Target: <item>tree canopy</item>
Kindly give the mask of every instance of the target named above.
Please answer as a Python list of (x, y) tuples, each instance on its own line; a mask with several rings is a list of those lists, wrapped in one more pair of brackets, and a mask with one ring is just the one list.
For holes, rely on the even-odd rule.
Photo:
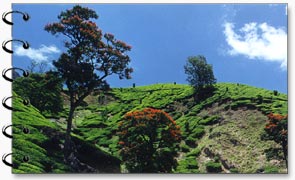
[(105, 78), (113, 74), (117, 74), (120, 79), (126, 78), (130, 80), (133, 69), (128, 66), (130, 62), (130, 58), (126, 53), (131, 50), (131, 46), (122, 41), (116, 39), (113, 34), (107, 33), (103, 34), (102, 30), (92, 20), (98, 19), (98, 16), (94, 10), (76, 5), (71, 9), (61, 12), (58, 16), (58, 22), (50, 23), (45, 26), (45, 30), (54, 35), (63, 35), (64, 39), (64, 45), (67, 50), (66, 52), (62, 53), (59, 59), (53, 63), (56, 69), (57, 75), (62, 78), (68, 89), (70, 98), (70, 109), (67, 121), (67, 130), (65, 140), (65, 158), (67, 162), (71, 163), (72, 160), (66, 158), (71, 157), (72, 149), (70, 134), (71, 134), (73, 114), (76, 108), (82, 103), (84, 98), (88, 96), (96, 88), (104, 88), (109, 86)]
[(121, 147), (121, 153), (122, 159), (126, 165), (127, 169), (131, 172), (141, 172), (145, 173), (160, 172), (171, 172), (173, 168), (176, 168), (177, 163), (175, 157), (177, 154), (178, 145), (181, 137), (180, 132), (180, 128), (172, 118), (165, 112), (160, 110), (149, 108), (144, 109), (127, 113), (119, 124), (119, 143)]
[(272, 113), (268, 115), (268, 121), (264, 129), (267, 134), (266, 135), (265, 139), (273, 140), (277, 143), (281, 145), (284, 154), (284, 158), (286, 161), (286, 165), (288, 168), (288, 162), (287, 164), (288, 156), (288, 119), (286, 114), (286, 116), (278, 114), (274, 114)]
[(54, 116), (58, 114), (63, 108), (63, 100), (61, 96), (62, 84), (62, 80), (57, 76), (51, 72), (47, 72), (46, 74), (42, 74), (34, 73), (31, 74), (27, 77), (17, 77), (13, 83), (13, 90), (19, 95), (23, 97), (27, 97), (32, 105), (38, 109), (44, 115), (49, 116), (53, 115)]
[(194, 56), (188, 57), (188, 59), (185, 66), (184, 65), (185, 73), (188, 75), (187, 80), (190, 84), (192, 86), (197, 90), (202, 89), (200, 88), (205, 88), (206, 86), (210, 86), (216, 83), (216, 80), (214, 76), (213, 71), (212, 65), (208, 64), (206, 59), (204, 56), (198, 55), (200, 56)]

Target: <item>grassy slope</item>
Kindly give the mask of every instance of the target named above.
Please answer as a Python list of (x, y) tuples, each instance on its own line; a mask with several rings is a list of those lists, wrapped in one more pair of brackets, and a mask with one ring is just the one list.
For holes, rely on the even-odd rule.
[[(14, 173), (42, 173), (46, 171), (50, 171), (53, 173), (57, 173), (69, 170), (69, 168), (64, 165), (63, 162), (62, 153), (56, 152), (49, 157), (47, 151), (46, 146), (46, 142), (50, 142), (50, 137), (46, 135), (43, 131), (58, 131), (58, 126), (46, 119), (41, 115), (37, 109), (32, 106), (25, 106), (19, 98), (15, 98), (13, 101), (13, 107), (19, 111), (13, 111), (13, 155), (13, 163), (15, 167), (12, 169)], [(28, 163), (23, 162), (23, 156), (29, 156), (30, 160)], [(30, 133), (28, 134), (23, 133), (23, 127), (30, 129)]]
[[(125, 113), (129, 111), (146, 107), (151, 107), (162, 109), (171, 115), (181, 127), (183, 139), (180, 145), (181, 149), (178, 159), (179, 165), (175, 172), (198, 172), (203, 173), (208, 172), (205, 165), (214, 161), (216, 166), (221, 166), (223, 172), (240, 172), (244, 173), (265, 172), (285, 172), (284, 163), (279, 158), (268, 160), (265, 155), (265, 150), (279, 146), (272, 141), (261, 141), (260, 138), (266, 119), (265, 115), (271, 112), (276, 113), (287, 114), (287, 96), (283, 94), (275, 96), (274, 92), (249, 86), (226, 83), (218, 83), (213, 96), (197, 104), (193, 101), (192, 88), (186, 85), (160, 84), (131, 88), (113, 89), (103, 95), (95, 93), (85, 99), (87, 106), (79, 107), (75, 114), (73, 135), (82, 143), (90, 147), (96, 147), (98, 152), (102, 150), (107, 154), (111, 154), (119, 159), (118, 139), (117, 132), (118, 122)], [(33, 107), (25, 107), (19, 100), (15, 100), (13, 106), (21, 109), (21, 111), (13, 113), (14, 133), (14, 145), (13, 152), (20, 155), (13, 158), (17, 167), (13, 172), (64, 172), (70, 169), (63, 165), (61, 150), (53, 149), (51, 154), (46, 150), (50, 145), (52, 138), (47, 132), (58, 134), (62, 133), (65, 126), (67, 107), (56, 124), (46, 119)], [(23, 163), (21, 155), (32, 154), (31, 163)], [(31, 130), (31, 134), (25, 135), (20, 130), (24, 124)], [(93, 167), (101, 168), (98, 162), (97, 167), (93, 161), (88, 163)], [(115, 158), (107, 156), (106, 160)], [(81, 157), (88, 161), (89, 157)], [(98, 103), (99, 95), (102, 100)], [(92, 159), (101, 159), (96, 156)], [(59, 139), (57, 144), (62, 144)], [(47, 166), (52, 163), (52, 167)]]
[(165, 110), (175, 119), (182, 128), (183, 138), (179, 155), (179, 167), (174, 171), (179, 172), (197, 172), (206, 173), (205, 163), (210, 161), (214, 161), (221, 164), (223, 172), (240, 172), (244, 173), (265, 172), (270, 168), (276, 169), (271, 171), (285, 172), (284, 162), (277, 160), (270, 161), (265, 158), (265, 150), (279, 146), (271, 141), (263, 141), (259, 139), (263, 132), (263, 128), (266, 122), (266, 114), (271, 112), (276, 113), (287, 114), (287, 96), (284, 94), (274, 95), (273, 91), (253, 87), (239, 84), (218, 83), (213, 96), (197, 104), (193, 100), (191, 87), (186, 85), (158, 84), (133, 88), (114, 89), (110, 92), (103, 94), (105, 101), (98, 103), (98, 95), (90, 96), (85, 100), (89, 105), (78, 110), (75, 120), (76, 124), (75, 134), (89, 142), (94, 143), (97, 147), (101, 148), (119, 158), (117, 143), (118, 139), (116, 132), (118, 122), (123, 115), (129, 111), (146, 107), (152, 107)]
[[(18, 111), (14, 111), (12, 120), (13, 122), (13, 163), (14, 167), (12, 170), (13, 173), (62, 173), (77, 172), (70, 167), (64, 164), (62, 151), (64, 135), (65, 130), (56, 123), (47, 119), (39, 113), (39, 111), (31, 105), (25, 106), (22, 102), (20, 98), (13, 98), (13, 106)], [(119, 159), (109, 155), (94, 146), (79, 138), (72, 137), (76, 144), (78, 144), (77, 149), (79, 155), (78, 157), (81, 162), (94, 167), (97, 171), (106, 173), (119, 171)], [(23, 128), (28, 128), (30, 132), (29, 134), (23, 133)], [(24, 156), (28, 156), (30, 160), (27, 162), (22, 161)], [(104, 160), (98, 165), (96, 165), (97, 159)]]

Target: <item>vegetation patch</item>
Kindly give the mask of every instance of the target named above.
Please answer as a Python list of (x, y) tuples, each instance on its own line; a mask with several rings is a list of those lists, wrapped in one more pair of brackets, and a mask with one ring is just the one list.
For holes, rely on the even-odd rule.
[(209, 173), (218, 173), (222, 171), (221, 164), (218, 162), (210, 161), (206, 163), (206, 168)]

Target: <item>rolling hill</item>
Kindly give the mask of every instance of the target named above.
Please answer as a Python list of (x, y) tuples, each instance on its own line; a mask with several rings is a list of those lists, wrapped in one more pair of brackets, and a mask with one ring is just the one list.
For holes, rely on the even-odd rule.
[[(215, 84), (215, 90), (211, 96), (198, 102), (194, 101), (193, 90), (189, 85), (167, 84), (158, 84), (129, 88), (114, 88), (106, 92), (96, 91), (86, 98), (82, 106), (77, 109), (74, 116), (74, 125), (72, 134), (77, 150), (78, 165), (71, 167), (64, 165), (62, 157), (63, 139), (66, 123), (66, 116), (69, 109), (67, 95), (63, 92), (64, 104), (64, 110), (59, 117), (45, 117), (39, 113), (37, 109), (31, 106), (25, 107), (19, 99), (13, 100), (13, 106), (20, 110), (13, 113), (14, 135), (13, 152), (19, 156), (14, 156), (14, 172), (25, 173), (39, 173), (50, 172), (55, 173), (74, 172), (79, 169), (83, 172), (101, 172), (112, 173), (127, 172), (120, 159), (118, 143), (119, 139), (117, 134), (118, 124), (124, 114), (130, 111), (150, 107), (162, 110), (170, 114), (181, 128), (182, 138), (180, 145), (180, 150), (177, 157), (178, 166), (173, 172), (180, 173), (288, 173), (285, 164), (279, 144), (269, 140), (262, 140), (262, 136), (267, 119), (267, 114), (271, 113), (288, 114), (288, 99), (286, 94), (276, 92), (241, 84), (223, 83)], [(28, 163), (21, 162), (24, 154), (30, 154), (31, 159)], [(22, 126), (28, 127), (31, 133), (26, 135), (22, 133)]]

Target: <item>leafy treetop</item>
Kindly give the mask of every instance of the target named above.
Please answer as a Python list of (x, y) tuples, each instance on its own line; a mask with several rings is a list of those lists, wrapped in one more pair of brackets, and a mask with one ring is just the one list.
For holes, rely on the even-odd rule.
[(58, 61), (55, 61), (54, 64), (59, 74), (64, 80), (70, 92), (74, 93), (77, 97), (77, 101), (84, 98), (84, 96), (89, 94), (91, 90), (97, 87), (103, 87), (107, 86), (106, 77), (113, 74), (118, 74), (120, 79), (126, 78), (130, 80), (133, 69), (128, 66), (131, 58), (125, 53), (131, 50), (131, 46), (115, 38), (113, 34), (107, 33), (103, 34), (101, 30), (91, 19), (97, 19), (98, 17), (95, 11), (77, 5), (71, 9), (60, 13), (58, 17), (59, 21), (60, 22), (50, 23), (45, 26), (45, 30), (54, 35), (59, 35), (61, 34), (67, 37), (65, 41), (65, 47), (67, 48), (67, 52), (61, 55)]
[(266, 132), (267, 133), (265, 138), (270, 140), (274, 140), (277, 143), (281, 145), (283, 151), (285, 162), (286, 160), (286, 165), (288, 168), (288, 116), (286, 115), (274, 114), (272, 113), (268, 115), (268, 121), (264, 129)]
[(127, 113), (122, 120), (119, 125), (119, 144), (121, 147), (121, 153), (122, 158), (126, 165), (127, 169), (131, 172), (170, 172), (176, 167), (177, 163), (174, 157), (177, 155), (178, 144), (181, 139), (180, 128), (172, 118), (168, 114), (163, 111), (155, 109), (149, 108), (144, 109)]
[(208, 64), (207, 63), (206, 59), (204, 56), (198, 55), (200, 56), (196, 56), (188, 57), (188, 59), (186, 65), (184, 66), (185, 72), (188, 75), (187, 80), (193, 87), (197, 90), (201, 88), (205, 88), (206, 86), (210, 86), (216, 83), (216, 80), (213, 73), (212, 65)]
[(71, 154), (74, 152), (71, 140), (71, 136), (72, 122), (74, 111), (95, 88), (107, 88), (108, 86), (105, 78), (113, 74), (117, 74), (120, 79), (126, 78), (130, 80), (133, 69), (128, 66), (130, 62), (130, 58), (126, 53), (131, 50), (131, 46), (117, 39), (110, 33), (103, 34), (102, 31), (91, 19), (98, 19), (98, 16), (94, 10), (76, 5), (71, 9), (61, 12), (58, 18), (59, 22), (50, 23), (45, 26), (45, 30), (54, 35), (63, 35), (66, 37), (64, 46), (68, 49), (62, 54), (58, 60), (53, 63), (56, 68), (56, 72), (57, 76), (61, 77), (68, 88), (70, 100), (70, 109), (67, 121), (67, 129), (65, 138), (64, 155), (66, 162), (70, 164), (76, 163)]

